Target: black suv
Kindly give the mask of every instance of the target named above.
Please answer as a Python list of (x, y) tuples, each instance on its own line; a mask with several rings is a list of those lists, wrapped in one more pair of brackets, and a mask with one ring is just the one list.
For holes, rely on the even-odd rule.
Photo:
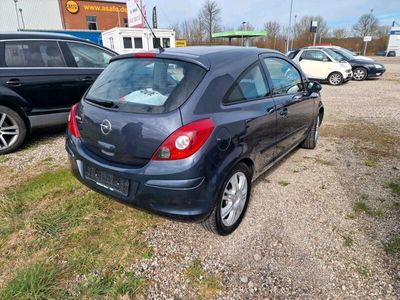
[(66, 124), (69, 110), (74, 103), (78, 102), (91, 84), (108, 64), (110, 60), (116, 53), (94, 43), (68, 35), (30, 32), (20, 32), (18, 33), (0, 33), (0, 154), (8, 153), (18, 148), (23, 142), (27, 133), (36, 128)]

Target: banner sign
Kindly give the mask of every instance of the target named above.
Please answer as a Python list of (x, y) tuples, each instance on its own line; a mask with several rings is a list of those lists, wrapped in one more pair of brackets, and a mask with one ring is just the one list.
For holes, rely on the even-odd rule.
[(153, 9), (152, 18), (153, 24), (153, 28), (158, 28), (157, 15), (156, 6), (154, 6)]
[(318, 21), (312, 21), (311, 24), (310, 28), (310, 32), (314, 33), (317, 32), (318, 25)]
[(144, 22), (143, 17), (139, 9), (138, 10), (138, 5), (142, 10), (145, 15), (145, 13), (144, 8), (143, 8), (141, 0), (127, 0), (128, 21), (128, 26), (131, 28), (143, 28), (144, 26)]

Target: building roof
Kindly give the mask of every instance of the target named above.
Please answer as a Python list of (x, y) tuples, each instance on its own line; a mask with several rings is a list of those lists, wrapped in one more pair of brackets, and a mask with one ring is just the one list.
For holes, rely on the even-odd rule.
[(252, 37), (260, 37), (268, 35), (266, 31), (224, 31), (226, 32), (221, 32), (213, 33), (212, 36), (214, 38), (233, 38)]

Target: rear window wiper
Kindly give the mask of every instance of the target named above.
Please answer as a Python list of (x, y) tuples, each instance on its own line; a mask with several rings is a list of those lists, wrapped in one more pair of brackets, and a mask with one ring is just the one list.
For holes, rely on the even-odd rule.
[(114, 102), (110, 100), (97, 100), (90, 98), (85, 98), (85, 100), (98, 105), (109, 108), (113, 108), (117, 109), (118, 107), (118, 105)]

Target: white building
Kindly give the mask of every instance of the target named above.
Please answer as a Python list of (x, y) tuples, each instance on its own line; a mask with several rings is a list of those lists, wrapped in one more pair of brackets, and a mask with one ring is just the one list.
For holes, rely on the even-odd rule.
[[(149, 28), (116, 28), (118, 27), (102, 32), (102, 37), (103, 45), (115, 51), (120, 54), (123, 54), (137, 52), (152, 50), (157, 48), (157, 44)], [(152, 29), (163, 48), (175, 48), (175, 32), (171, 29)]]
[(17, 3), (13, 0), (0, 0), (0, 31), (15, 31), (18, 29), (50, 29), (52, 30), (63, 29), (62, 20), (59, 5), (59, 1), (55, 0), (17, 0)]
[(393, 26), (390, 31), (389, 41), (388, 42), (387, 53), (390, 51), (395, 51), (396, 55), (396, 56), (400, 56), (400, 26), (394, 27), (396, 26)]

